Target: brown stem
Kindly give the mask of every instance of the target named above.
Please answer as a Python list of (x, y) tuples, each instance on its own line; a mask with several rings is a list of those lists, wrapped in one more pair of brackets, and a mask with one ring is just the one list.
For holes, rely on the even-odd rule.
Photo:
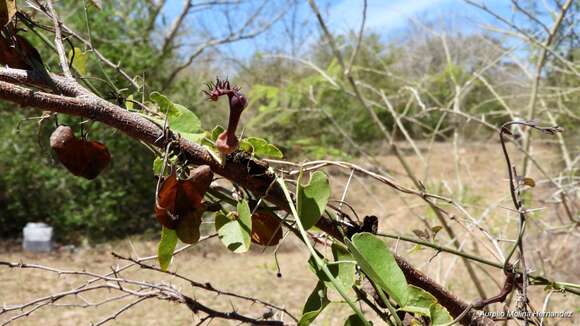
[(237, 127), (239, 123), (242, 111), (234, 110), (230, 110), (230, 112), (227, 129), (226, 132), (228, 133), (228, 137), (236, 137), (235, 133), (237, 129)]

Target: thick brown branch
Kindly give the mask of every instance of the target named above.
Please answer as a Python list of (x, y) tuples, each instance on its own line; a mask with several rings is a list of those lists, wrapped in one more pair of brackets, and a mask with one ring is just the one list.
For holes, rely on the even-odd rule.
[[(470, 305), (456, 297), (427, 276), (412, 266), (405, 260), (401, 256), (395, 255), (396, 260), (405, 275), (407, 282), (421, 288), (435, 296), (440, 304), (446, 308), (455, 319)], [(459, 322), (464, 325), (494, 325), (493, 321), (483, 316), (479, 316), (476, 310), (473, 309), (465, 315)]]
[(193, 313), (197, 313), (201, 311), (205, 313), (212, 318), (218, 318), (231, 320), (235, 320), (253, 325), (263, 325), (282, 326), (285, 324), (281, 321), (271, 320), (262, 320), (256, 319), (242, 315), (234, 311), (230, 312), (224, 312), (218, 311), (206, 306), (191, 298), (186, 296), (183, 296), (185, 303), (188, 307)]
[[(0, 67), (0, 81), (5, 81), (10, 83), (14, 83), (32, 86), (53, 91), (55, 93), (70, 96), (78, 96), (82, 94), (92, 94), (80, 87), (78, 83), (73, 79), (68, 79), (55, 74), (48, 74), (48, 76), (43, 72)], [(47, 78), (50, 78), (50, 85), (47, 85)]]

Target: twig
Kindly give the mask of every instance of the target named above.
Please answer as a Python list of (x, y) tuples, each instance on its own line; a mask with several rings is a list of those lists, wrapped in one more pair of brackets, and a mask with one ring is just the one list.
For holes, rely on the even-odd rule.
[(149, 265), (130, 257), (125, 257), (113, 252), (112, 255), (116, 258), (127, 261), (131, 262), (135, 264), (144, 269), (154, 270), (154, 271), (170, 275), (179, 278), (188, 282), (191, 286), (199, 288), (221, 295), (229, 296), (244, 300), (249, 301), (253, 303), (259, 303), (267, 307), (283, 312), (295, 321), (298, 322), (298, 319), (292, 314), (284, 308), (280, 307), (259, 299), (245, 296), (238, 294), (230, 292), (217, 289), (209, 283), (201, 283), (193, 280), (178, 273), (170, 271), (165, 271), (155, 266)]
[[(535, 119), (537, 95), (543, 69), (545, 64), (548, 51), (546, 49), (551, 46), (560, 28), (560, 26), (566, 14), (573, 2), (573, 0), (567, 0), (565, 4), (562, 7), (560, 14), (554, 23), (548, 35), (540, 52), (536, 66), (535, 77), (532, 85), (532, 89), (528, 106), (528, 114), (527, 119), (530, 121)], [(531, 144), (530, 133), (526, 131), (526, 136), (524, 139), (524, 151), (529, 152)], [(523, 173), (526, 174), (528, 169), (529, 159), (525, 156), (523, 163)]]
[(152, 298), (154, 296), (150, 295), (152, 296), (144, 296), (140, 298), (133, 302), (126, 305), (117, 311), (112, 315), (107, 317), (99, 322), (95, 324), (90, 323), (94, 326), (99, 326), (104, 324), (110, 321), (114, 320), (120, 315), (126, 311), (130, 309), (141, 302)]
[(54, 24), (55, 34), (55, 44), (58, 55), (63, 73), (68, 79), (73, 79), (73, 77), (69, 67), (69, 64), (62, 41), (62, 36), (61, 29), (62, 25), (58, 18), (57, 14), (53, 7), (52, 0), (47, 0), (47, 5), (51, 13), (51, 16)]
[[(548, 134), (554, 135), (562, 130), (558, 127), (540, 127), (531, 122), (526, 122), (512, 121), (504, 124), (500, 129), (500, 139), (502, 148), (508, 169), (510, 192), (513, 204), (518, 212), (520, 219), (519, 218), (518, 236), (517, 241), (505, 260), (504, 267), (504, 271), (508, 274), (510, 265), (509, 261), (517, 247), (520, 252), (520, 263), (522, 271), (522, 293), (524, 301), (524, 312), (526, 312), (528, 303), (527, 292), (528, 278), (527, 269), (523, 244), (523, 236), (525, 231), (526, 221), (526, 211), (520, 198), (519, 197), (519, 188), (520, 182), (515, 170), (515, 166), (512, 165), (507, 151), (504, 137), (504, 133), (509, 133), (508, 127), (515, 124), (524, 125)], [(524, 322), (526, 326), (528, 323), (528, 318), (527, 314), (524, 314)]]
[(345, 74), (349, 75), (351, 73), (352, 69), (354, 63), (361, 46), (362, 42), (365, 25), (367, 16), (367, 9), (368, 5), (367, 0), (363, 0), (363, 6), (361, 23), (357, 39), (357, 42), (355, 47), (352, 53), (348, 64), (345, 71)]
[(236, 320), (244, 323), (248, 323), (252, 325), (277, 326), (282, 326), (285, 324), (281, 321), (267, 320), (263, 320), (246, 316), (240, 314), (235, 311), (228, 312), (224, 312), (218, 311), (206, 306), (195, 300), (187, 296), (183, 295), (182, 298), (184, 302), (191, 311), (196, 314), (200, 311), (205, 313), (212, 318), (218, 318), (230, 320)]

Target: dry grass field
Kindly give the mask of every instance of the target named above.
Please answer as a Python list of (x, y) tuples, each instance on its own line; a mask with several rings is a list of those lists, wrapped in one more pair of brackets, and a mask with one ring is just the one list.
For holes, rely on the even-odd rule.
[[(273, 251), (256, 248), (248, 254), (238, 255), (230, 253), (214, 238), (185, 251), (176, 258), (170, 268), (200, 282), (209, 282), (216, 288), (259, 298), (284, 307), (297, 316), (317, 280), (307, 266), (308, 252), (291, 239), (287, 240), (281, 247), (278, 254), (282, 277), (277, 279)], [(424, 154), (430, 169), (424, 170), (419, 160), (409, 157), (420, 178), (424, 180), (429, 191), (451, 197), (464, 204), (479, 225), (503, 239), (513, 239), (518, 223), (509, 210), (510, 206), (504, 162), (498, 143), (491, 142), (486, 144), (472, 144), (460, 148), (457, 153), (460, 159), (455, 164), (453, 148), (448, 144), (435, 144), (432, 151)], [(580, 283), (580, 262), (578, 250), (578, 229), (571, 226), (546, 198), (554, 189), (546, 182), (538, 182), (531, 195), (531, 207), (544, 208), (532, 214), (526, 241), (529, 264), (535, 272), (560, 281)], [(439, 224), (422, 202), (410, 196), (398, 194), (369, 178), (355, 177), (352, 181), (346, 198), (361, 216), (372, 214), (379, 216), (381, 232), (397, 234), (412, 235), (412, 230), (423, 226), (422, 217), (434, 226)], [(113, 265), (126, 264), (111, 257), (111, 251), (127, 256), (149, 256), (156, 252), (156, 242), (137, 239), (127, 239), (69, 252), (60, 252), (43, 255), (24, 253), (16, 245), (5, 245), (0, 252), (0, 260), (41, 264), (61, 269), (90, 271), (98, 273), (108, 273)], [(462, 261), (457, 257), (390, 240), (393, 250), (404, 256), (438, 282), (466, 301), (478, 300), (477, 293), (465, 270)], [(27, 302), (35, 298), (70, 289), (83, 283), (88, 278), (75, 276), (61, 276), (39, 271), (9, 269), (2, 267), (0, 271), (0, 304), (13, 304)], [(68, 299), (55, 306), (41, 309), (28, 318), (20, 319), (14, 325), (88, 325), (112, 314), (128, 301), (122, 301), (84, 309), (68, 306), (74, 300)], [(117, 318), (113, 325), (189, 325), (198, 318), (182, 305), (158, 300), (147, 300)], [(133, 268), (125, 274), (127, 278), (172, 283), (189, 295), (216, 309), (230, 310), (233, 305), (241, 312), (258, 317), (268, 311), (258, 304), (250, 305), (192, 288), (185, 282), (160, 273)], [(489, 243), (473, 224), (458, 214), (457, 221), (448, 221), (457, 233), (464, 250), (494, 260), (488, 249)], [(576, 325), (580, 323), (580, 301), (577, 296), (553, 293), (546, 311), (576, 311), (576, 318), (567, 320), (547, 320), (547, 324)], [(315, 325), (339, 325), (349, 313), (347, 305), (336, 303), (330, 305), (316, 321)], [(489, 296), (497, 293), (503, 274), (496, 269), (484, 267), (476, 269)], [(559, 155), (556, 150), (546, 146), (536, 148), (535, 157), (547, 170), (555, 170)], [(332, 177), (333, 197), (339, 200), (349, 172), (331, 168), (327, 170)], [(403, 172), (392, 155), (378, 157), (402, 184), (409, 183), (397, 173)], [(532, 287), (530, 296), (535, 310), (541, 310), (546, 294), (541, 287)], [(94, 303), (113, 294), (104, 291), (96, 295), (83, 298)], [(451, 247), (446, 234), (442, 231), (437, 237), (437, 243)], [(530, 176), (539, 181), (544, 179), (535, 167)], [(222, 321), (212, 321), (210, 325), (231, 325)], [(491, 311), (501, 310), (503, 305), (493, 305)], [(567, 229), (555, 227), (567, 224)], [(507, 250), (509, 243), (502, 243)]]

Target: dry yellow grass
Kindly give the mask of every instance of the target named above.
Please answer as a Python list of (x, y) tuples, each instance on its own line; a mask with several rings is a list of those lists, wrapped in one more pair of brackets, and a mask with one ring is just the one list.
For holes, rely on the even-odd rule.
[[(315, 276), (307, 267), (308, 252), (292, 239), (284, 243), (278, 256), (283, 276), (277, 279), (273, 251), (254, 250), (246, 255), (231, 254), (219, 244), (219, 240), (212, 239), (186, 251), (177, 257), (171, 268), (199, 282), (209, 282), (217, 288), (259, 298), (285, 307), (298, 317), (306, 299), (316, 282)], [(469, 212), (489, 231), (504, 238), (512, 238), (516, 231), (517, 222), (506, 208), (511, 208), (506, 180), (505, 165), (497, 144), (470, 144), (459, 151), (461, 158), (456, 170), (451, 146), (447, 144), (435, 144), (434, 150), (426, 154), (430, 168), (424, 172), (420, 161), (410, 156), (409, 160), (430, 191), (436, 190), (465, 204)], [(570, 228), (557, 231), (546, 231), (552, 225), (561, 225), (567, 221), (560, 220), (554, 207), (543, 200), (554, 190), (546, 183), (540, 183), (532, 192), (532, 207), (545, 207), (545, 210), (533, 213), (526, 240), (529, 266), (535, 270), (559, 281), (580, 282), (577, 229)], [(358, 177), (353, 179), (346, 198), (361, 216), (372, 214), (380, 216), (381, 232), (410, 235), (414, 229), (423, 227), (420, 216), (433, 225), (439, 224), (421, 201), (408, 195), (401, 196), (369, 178)], [(36, 263), (64, 269), (86, 270), (103, 273), (110, 271), (110, 266), (119, 263), (110, 254), (111, 250), (126, 255), (148, 256), (155, 253), (156, 242), (135, 240), (126, 240), (83, 249), (75, 253), (55, 253), (48, 255), (35, 255), (12, 249), (0, 252), (0, 260)], [(476, 289), (470, 280), (460, 259), (443, 253), (437, 255), (431, 250), (389, 240), (395, 250), (465, 301), (478, 300)], [(57, 275), (39, 271), (20, 271), (0, 268), (0, 304), (21, 303), (80, 285), (85, 278)], [(182, 305), (158, 300), (148, 300), (120, 316), (114, 323), (118, 325), (183, 325), (199, 319)], [(75, 325), (96, 322), (113, 313), (129, 301), (123, 301), (90, 308), (54, 307), (44, 308), (27, 318), (19, 320), (15, 325)], [(133, 279), (172, 283), (189, 295), (216, 309), (229, 310), (233, 306), (245, 314), (259, 316), (268, 310), (257, 304), (250, 306), (243, 302), (191, 288), (187, 283), (156, 272), (133, 269), (124, 276)], [(486, 245), (490, 242), (467, 220), (457, 213), (458, 221), (449, 221), (467, 252), (477, 252), (486, 259), (495, 260)], [(316, 325), (338, 325), (350, 313), (345, 304), (331, 304), (316, 321)], [(553, 293), (547, 311), (578, 311), (580, 300), (576, 296)], [(503, 274), (496, 269), (486, 267), (476, 270), (486, 291), (490, 295), (497, 293)], [(541, 146), (534, 154), (545, 168), (555, 170), (558, 156), (557, 151)], [(329, 171), (332, 178), (335, 199), (339, 199), (348, 175), (332, 167)], [(530, 297), (535, 310), (541, 310), (546, 293), (542, 287), (532, 287)], [(394, 156), (386, 155), (379, 158), (389, 170), (402, 172)], [(548, 324), (575, 325), (580, 321), (577, 317), (569, 320), (548, 320)], [(452, 246), (442, 230), (437, 239), (441, 245)], [(86, 298), (95, 301), (112, 294), (104, 291)], [(539, 181), (543, 177), (534, 168), (529, 175)], [(237, 324), (214, 320), (210, 325), (232, 325)], [(490, 311), (502, 310), (502, 305), (494, 305)], [(402, 177), (395, 175), (400, 182), (410, 184)], [(510, 243), (501, 243), (507, 249)]]

